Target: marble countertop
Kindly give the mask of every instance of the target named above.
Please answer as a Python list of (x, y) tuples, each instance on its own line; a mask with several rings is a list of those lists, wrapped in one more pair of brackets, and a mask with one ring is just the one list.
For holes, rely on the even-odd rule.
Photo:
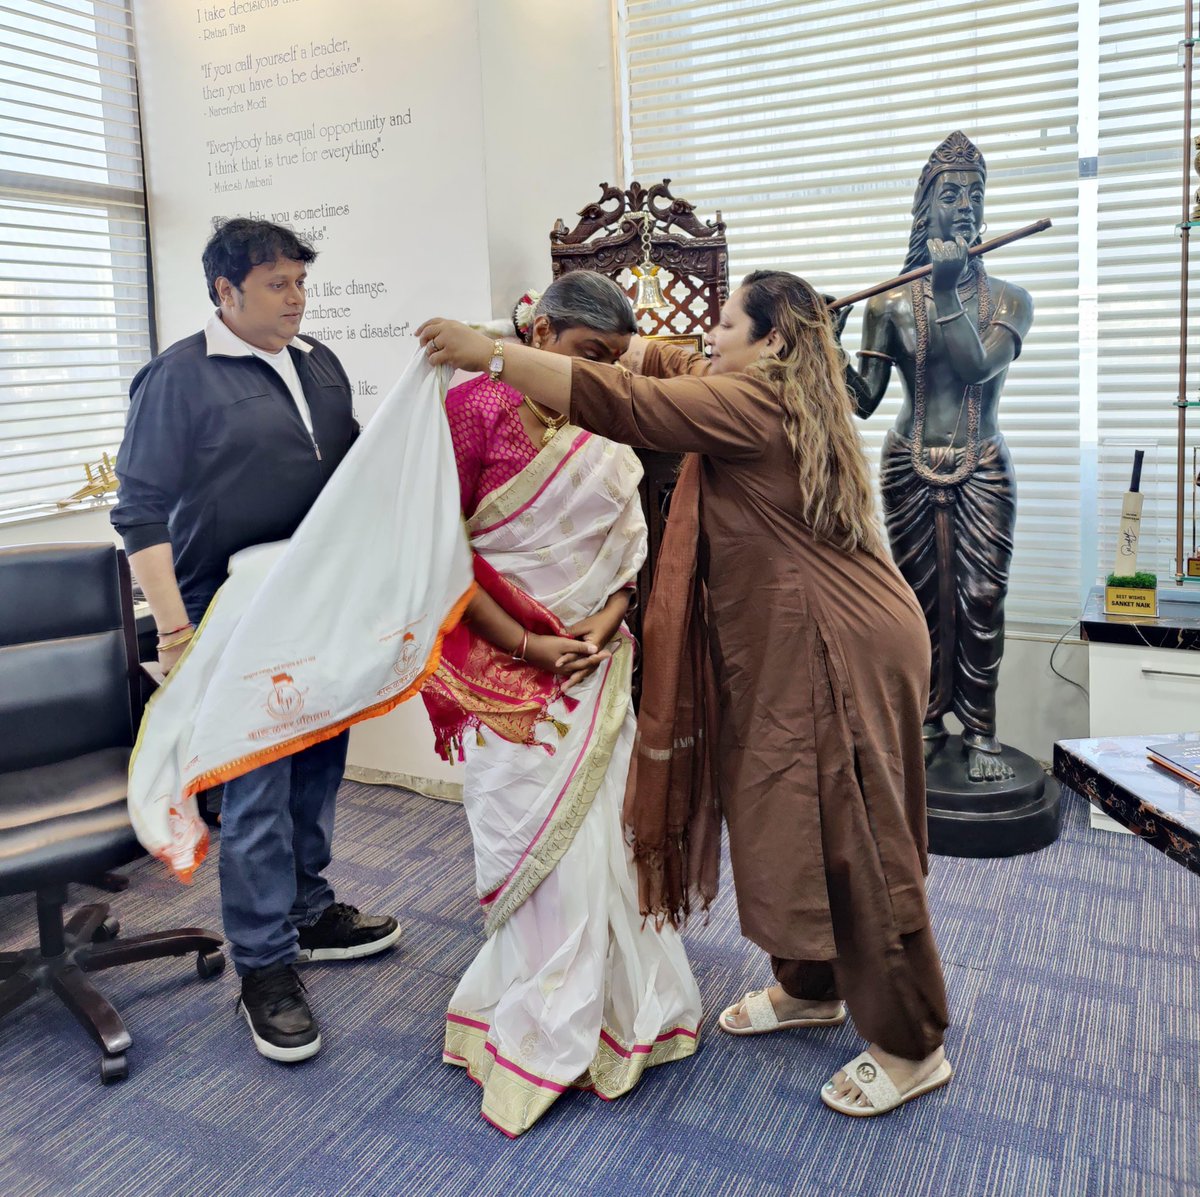
[(1114, 818), (1178, 862), (1200, 874), (1200, 787), (1151, 762), (1146, 755), (1147, 745), (1180, 742), (1186, 735), (1151, 735), (1073, 740), (1057, 742), (1054, 751), (1054, 773), (1060, 782), (1082, 794)]
[(1186, 584), (1181, 587), (1170, 585), (1158, 589), (1159, 616), (1152, 620), (1126, 616), (1109, 616), (1104, 613), (1103, 587), (1095, 586), (1090, 593), (1080, 620), (1083, 635), (1086, 640), (1099, 643), (1131, 644), (1141, 646), (1200, 650), (1200, 585)]

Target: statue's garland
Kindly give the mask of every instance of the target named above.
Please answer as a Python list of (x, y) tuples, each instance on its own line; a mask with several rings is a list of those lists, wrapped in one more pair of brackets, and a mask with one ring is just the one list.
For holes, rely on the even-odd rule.
[[(914, 431), (911, 454), (914, 471), (925, 482), (943, 488), (954, 487), (972, 475), (978, 462), (982, 386), (978, 384), (971, 384), (964, 388), (963, 399), (967, 407), (967, 437), (963, 459), (953, 472), (944, 475), (926, 464), (924, 459), (925, 409), (925, 370), (929, 344), (928, 294), (926, 280), (917, 280), (910, 284), (916, 333), (916, 350), (914, 400)], [(979, 294), (978, 327), (981, 337), (990, 320), (991, 306), (987, 274), (981, 262), (974, 260), (972, 274), (965, 284), (960, 284), (960, 299), (969, 298), (977, 281)], [(953, 496), (947, 491), (938, 501), (951, 502)]]

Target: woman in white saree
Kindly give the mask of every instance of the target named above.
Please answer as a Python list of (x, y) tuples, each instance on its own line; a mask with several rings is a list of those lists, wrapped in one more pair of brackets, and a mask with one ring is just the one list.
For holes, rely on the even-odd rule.
[[(585, 1088), (608, 1100), (630, 1091), (646, 1067), (693, 1054), (701, 1016), (698, 990), (676, 931), (641, 919), (634, 866), (622, 831), (621, 808), (636, 727), (629, 693), (634, 644), (622, 624), (633, 582), (645, 556), (646, 532), (637, 490), (642, 468), (631, 450), (550, 418), (519, 393), (485, 375), (451, 391), (447, 402), (479, 592), (463, 624), (443, 645), (443, 663), (424, 691), (441, 750), (457, 750), (466, 763), (464, 800), (474, 842), (477, 884), (488, 939), (451, 998), (446, 1020), (443, 1060), (462, 1067), (483, 1087), (482, 1116), (511, 1137), (526, 1131), (569, 1087)], [(522, 337), (543, 349), (612, 362), (624, 349), (635, 326), (629, 301), (615, 284), (599, 275), (576, 271), (551, 285)]]

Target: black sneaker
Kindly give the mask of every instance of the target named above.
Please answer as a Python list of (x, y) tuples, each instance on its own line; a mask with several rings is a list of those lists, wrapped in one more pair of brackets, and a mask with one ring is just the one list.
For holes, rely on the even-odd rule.
[(242, 978), (241, 994), (238, 1007), (250, 1028), (256, 1048), (263, 1056), (285, 1063), (297, 1062), (315, 1055), (321, 1047), (320, 1033), (305, 997), (305, 988), (292, 963), (278, 963), (249, 973)]
[(356, 907), (334, 901), (323, 913), (317, 922), (307, 927), (298, 928), (298, 962), (353, 959), (371, 955), (385, 950), (397, 942), (401, 935), (401, 928), (396, 919), (389, 916), (362, 915)]

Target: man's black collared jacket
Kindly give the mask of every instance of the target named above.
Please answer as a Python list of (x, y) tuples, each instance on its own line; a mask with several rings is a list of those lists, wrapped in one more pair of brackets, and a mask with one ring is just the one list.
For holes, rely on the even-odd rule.
[(171, 543), (180, 591), (189, 610), (205, 607), (227, 576), (228, 557), (247, 546), (290, 538), (357, 436), (350, 381), (336, 356), (320, 343), (304, 338), (312, 347), (308, 353), (289, 347), (312, 415), (311, 437), (283, 380), (269, 364), (256, 357), (208, 356), (204, 331), (176, 343), (141, 369), (131, 385), (131, 405), (116, 467), (121, 489), (110, 517), (130, 554), (160, 543)]

